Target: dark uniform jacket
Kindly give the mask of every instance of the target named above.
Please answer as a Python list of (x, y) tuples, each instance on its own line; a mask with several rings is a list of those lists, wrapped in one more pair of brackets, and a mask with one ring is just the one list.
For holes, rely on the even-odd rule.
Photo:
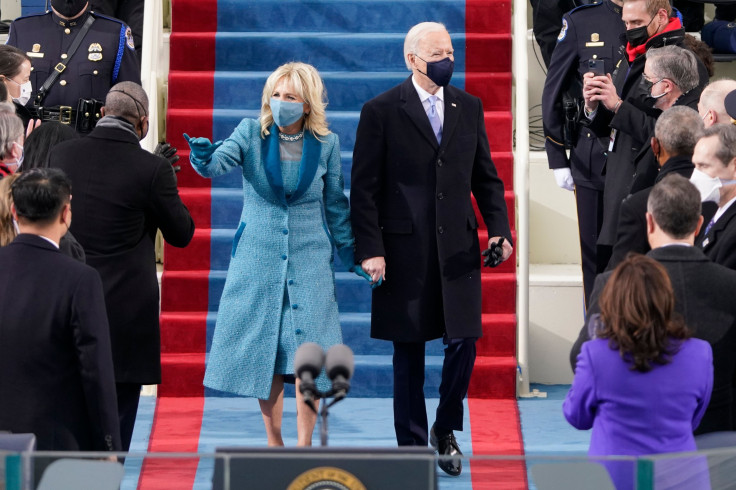
[[(63, 19), (51, 11), (45, 13), (21, 17), (12, 22), (7, 43), (28, 53), (32, 63), (31, 79), (33, 92), (27, 106), (32, 108), (37, 92), (52, 72), (58, 62), (68, 65), (50, 90), (42, 105), (46, 107), (67, 106), (76, 109), (80, 98), (104, 101), (107, 93), (114, 84), (124, 81), (132, 81), (140, 84), (140, 72), (130, 29), (119, 20), (88, 12), (71, 21)], [(77, 34), (89, 15), (96, 18), (71, 60), (63, 58)]]
[(481, 100), (450, 85), (444, 88), (444, 120), (442, 143), (438, 143), (410, 76), (401, 84), (367, 102), (362, 109), (353, 156), (351, 196), (351, 218), (356, 241), (356, 262), (383, 255), (386, 261), (386, 282), (373, 290), (371, 335), (375, 338), (404, 342), (418, 342), (440, 337), (445, 331), (450, 338), (481, 337), (480, 253), (477, 222), (471, 199), (471, 189), (491, 236), (511, 237), (504, 196), (504, 187), (491, 160)]
[[(630, 64), (624, 46), (621, 50), (621, 57), (612, 76), (618, 94), (623, 101), (615, 114), (605, 109), (601, 104), (590, 127), (599, 135), (611, 135), (615, 129), (615, 138), (612, 151), (609, 151), (605, 167), (604, 210), (604, 220), (597, 244), (611, 246), (615, 243), (617, 222), (621, 203), (629, 193), (636, 174), (636, 165), (635, 160), (639, 152), (646, 149), (656, 121), (657, 112), (653, 107), (654, 101), (641, 83), (646, 58), (645, 54), (637, 56)], [(647, 50), (668, 45), (682, 45), (685, 33), (684, 29), (680, 29), (664, 32), (650, 39), (646, 44)], [(692, 91), (694, 97), (699, 97), (699, 93), (708, 81), (708, 75), (704, 65), (699, 61), (700, 82), (698, 87)]]
[[(611, 270), (624, 260), (628, 253), (634, 252), (643, 254), (651, 250), (647, 236), (646, 214), (648, 198), (651, 191), (651, 187), (629, 195), (623, 202), (621, 206), (617, 230), (617, 238), (607, 270)], [(694, 167), (689, 156), (681, 156), (677, 155), (667, 160), (656, 177), (655, 183), (660, 181), (667, 175), (674, 173), (681, 175), (687, 179), (691, 177)]]
[(36, 235), (21, 234), (9, 245), (0, 249), (0, 297), (5, 298), (0, 304), (0, 430), (35, 433), (38, 450), (120, 451), (121, 446), (109, 330), (100, 277), (94, 269), (60, 253), (51, 243)]
[[(686, 324), (693, 332), (693, 336), (710, 342), (713, 352), (714, 374), (713, 390), (708, 408), (700, 424), (694, 432), (698, 434), (717, 431), (733, 430), (733, 381), (736, 368), (736, 303), (733, 299), (733, 292), (736, 287), (736, 272), (712, 262), (696, 247), (673, 245), (652, 250), (646, 254), (661, 263), (668, 272), (676, 297), (675, 310), (683, 316)], [(600, 311), (598, 299), (612, 273), (608, 271), (597, 277), (587, 318)], [(582, 345), (589, 337), (589, 328), (585, 325), (571, 351), (570, 360), (573, 371)]]
[(73, 184), (73, 217), (71, 230), (85, 249), (87, 263), (96, 269), (102, 278), (109, 317), (116, 382), (151, 384), (160, 383), (159, 287), (157, 281), (154, 247), (156, 229), (160, 228), (165, 239), (174, 246), (185, 247), (194, 234), (194, 222), (179, 196), (173, 169), (167, 161), (142, 149), (135, 135), (123, 129), (97, 126), (87, 137), (62, 142), (55, 147), (50, 164), (65, 171)]
[(542, 96), (542, 108), (545, 137), (545, 148), (551, 169), (570, 167), (576, 185), (602, 190), (605, 181), (602, 174), (609, 135), (597, 135), (587, 127), (577, 124), (577, 141), (568, 159), (565, 148), (565, 112), (563, 98), (567, 92), (577, 100), (576, 109), (582, 112), (582, 76), (589, 71), (588, 60), (597, 60), (604, 68), (606, 73), (612, 73), (622, 42), (621, 35), (625, 30), (621, 17), (621, 8), (609, 0), (600, 3), (579, 7), (563, 16), (563, 24), (550, 62)]

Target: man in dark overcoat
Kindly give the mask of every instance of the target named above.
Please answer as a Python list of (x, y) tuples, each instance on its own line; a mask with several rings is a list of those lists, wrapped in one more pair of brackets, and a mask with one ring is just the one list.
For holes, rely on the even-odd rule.
[(132, 82), (122, 82), (112, 87), (106, 99), (105, 115), (88, 136), (58, 144), (50, 157), (50, 165), (65, 170), (74, 185), (75, 218), (71, 230), (85, 250), (88, 264), (97, 269), (102, 279), (109, 318), (124, 451), (129, 447), (136, 415), (141, 385), (161, 383), (159, 308), (159, 293), (155, 261), (155, 230), (160, 229), (165, 240), (174, 246), (183, 247), (189, 243), (194, 233), (194, 223), (178, 192), (174, 171), (168, 161), (141, 149), (139, 142), (148, 132), (148, 99), (141, 86)]
[(20, 233), (8, 246), (0, 248), (0, 296), (6, 300), (0, 302), (0, 430), (35, 433), (38, 449), (46, 451), (119, 451), (121, 447), (109, 330), (100, 276), (94, 269), (59, 252), (59, 244), (72, 219), (69, 180), (59, 169), (33, 169), (22, 172), (12, 185), (13, 211)]
[(412, 27), (405, 40), (404, 60), (413, 74), (402, 83), (366, 103), (362, 109), (353, 156), (351, 196), (352, 223), (356, 241), (356, 258), (377, 286), (373, 292), (371, 336), (394, 342), (394, 421), (398, 445), (427, 445), (428, 429), (423, 390), (425, 341), (442, 337), (446, 345), (436, 420), (429, 438), (440, 454), (455, 457), (439, 461), (442, 469), (452, 475), (461, 473), (460, 452), (452, 430), (463, 430), (463, 399), (466, 395), (475, 358), (475, 340), (481, 336), (480, 248), (477, 222), (471, 198), (471, 190), (488, 230), (489, 246), (504, 237), (502, 260), (512, 255), (511, 235), (504, 198), (504, 187), (491, 160), (481, 100), (449, 84), (454, 64), (451, 38), (442, 24), (428, 22)]

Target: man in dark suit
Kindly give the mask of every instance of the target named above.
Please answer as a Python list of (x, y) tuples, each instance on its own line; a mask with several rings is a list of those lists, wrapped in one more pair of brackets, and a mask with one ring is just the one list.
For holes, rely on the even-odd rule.
[[(651, 140), (651, 147), (655, 158), (660, 168), (655, 184), (671, 173), (676, 173), (689, 179), (694, 168), (691, 159), (695, 145), (703, 133), (703, 122), (700, 116), (695, 110), (685, 106), (675, 106), (667, 110), (658, 118), (655, 128), (655, 135)], [(613, 270), (630, 252), (647, 253), (650, 249), (647, 237), (646, 215), (647, 203), (651, 188), (647, 188), (628, 196), (621, 205), (617, 230), (617, 238), (607, 270)]]
[[(652, 188), (648, 201), (648, 209), (646, 215), (648, 239), (652, 249), (647, 255), (662, 263), (668, 272), (676, 296), (675, 310), (683, 316), (686, 324), (693, 332), (693, 336), (710, 342), (713, 351), (714, 385), (709, 406), (695, 434), (734, 429), (733, 417), (733, 382), (736, 371), (736, 358), (733, 354), (736, 349), (736, 303), (733, 299), (733, 292), (736, 287), (736, 272), (711, 262), (694, 244), (695, 236), (704, 221), (701, 215), (700, 196), (696, 188), (681, 175), (670, 174)], [(591, 299), (588, 319), (571, 351), (570, 360), (573, 371), (583, 343), (592, 337), (590, 330), (595, 323), (590, 318), (600, 312), (598, 299), (612, 273), (610, 271), (598, 276)]]
[(68, 141), (55, 146), (49, 165), (65, 170), (74, 184), (75, 220), (71, 230), (85, 249), (88, 263), (99, 272), (103, 282), (109, 318), (124, 451), (129, 448), (142, 384), (156, 384), (161, 382), (159, 313), (159, 291), (156, 273), (154, 243), (157, 228), (161, 230), (165, 240), (175, 246), (185, 247), (194, 234), (194, 222), (178, 194), (174, 171), (167, 161), (142, 149), (139, 142), (148, 132), (148, 99), (141, 86), (132, 82), (122, 82), (111, 89), (106, 99), (104, 116), (87, 137)]
[(440, 390), (440, 401), (430, 439), (441, 455), (456, 456), (439, 462), (442, 469), (453, 476), (461, 473), (460, 451), (452, 431), (463, 428), (463, 399), (466, 395), (475, 358), (475, 341), (481, 334), (480, 247), (471, 197), (471, 189), (488, 230), (489, 246), (505, 238), (499, 258), (505, 260), (513, 252), (502, 183), (491, 160), (481, 100), (448, 84), (454, 64), (452, 40), (442, 24), (425, 22), (411, 28), (404, 43), (404, 60), (413, 75), (397, 86), (367, 102), (362, 109), (353, 157), (351, 197), (352, 223), (356, 241), (356, 258), (377, 286), (373, 291), (371, 336), (394, 342), (394, 421), (398, 445), (427, 445), (428, 431), (423, 389), (425, 341), (442, 337), (446, 345)]
[(94, 269), (59, 252), (59, 242), (71, 222), (70, 181), (59, 169), (33, 169), (22, 173), (12, 185), (13, 211), (20, 233), (11, 244), (0, 249), (0, 297), (4, 298), (0, 305), (0, 430), (35, 433), (38, 450), (117, 451), (121, 448), (109, 331), (101, 281)]
[(732, 206), (736, 198), (736, 127), (732, 124), (717, 124), (705, 130), (703, 137), (697, 142), (693, 156), (694, 172), (691, 180), (699, 189), (704, 202), (715, 202), (718, 208), (707, 223), (704, 233), (696, 243), (712, 261), (732, 269), (736, 269), (736, 206)]

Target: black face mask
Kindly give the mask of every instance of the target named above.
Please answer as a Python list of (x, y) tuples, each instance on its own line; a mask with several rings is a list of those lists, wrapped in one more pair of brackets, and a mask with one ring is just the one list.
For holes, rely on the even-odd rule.
[(85, 7), (87, 3), (87, 0), (50, 0), (52, 7), (60, 14), (65, 17), (69, 18), (73, 17), (82, 12)]
[(449, 84), (454, 70), (454, 62), (448, 57), (442, 60), (431, 62), (427, 62), (421, 58), (427, 64), (425, 75), (435, 84), (443, 87)]
[(647, 29), (654, 19), (654, 16), (647, 25), (627, 30), (626, 33), (626, 37), (628, 42), (631, 47), (635, 47), (639, 46), (643, 44), (647, 41), (649, 37)]

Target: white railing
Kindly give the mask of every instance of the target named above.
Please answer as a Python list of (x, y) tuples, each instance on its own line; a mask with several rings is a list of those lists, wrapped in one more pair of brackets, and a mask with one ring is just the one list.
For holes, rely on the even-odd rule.
[(516, 224), (517, 238), (516, 243), (517, 265), (517, 353), (518, 371), (517, 396), (529, 396), (529, 361), (528, 356), (529, 330), (529, 124), (527, 34), (527, 12), (528, 0), (514, 0), (513, 4), (512, 45), (512, 68), (515, 90), (515, 103), (513, 108), (515, 132), (514, 165), (514, 184), (516, 207)]
[(152, 152), (159, 140), (159, 104), (160, 100), (159, 87), (163, 86), (158, 76), (167, 76), (158, 72), (158, 65), (160, 54), (163, 48), (163, 0), (145, 0), (143, 31), (142, 37), (143, 39), (141, 73), (142, 85), (149, 97), (149, 132), (147, 136), (140, 144), (146, 149)]

